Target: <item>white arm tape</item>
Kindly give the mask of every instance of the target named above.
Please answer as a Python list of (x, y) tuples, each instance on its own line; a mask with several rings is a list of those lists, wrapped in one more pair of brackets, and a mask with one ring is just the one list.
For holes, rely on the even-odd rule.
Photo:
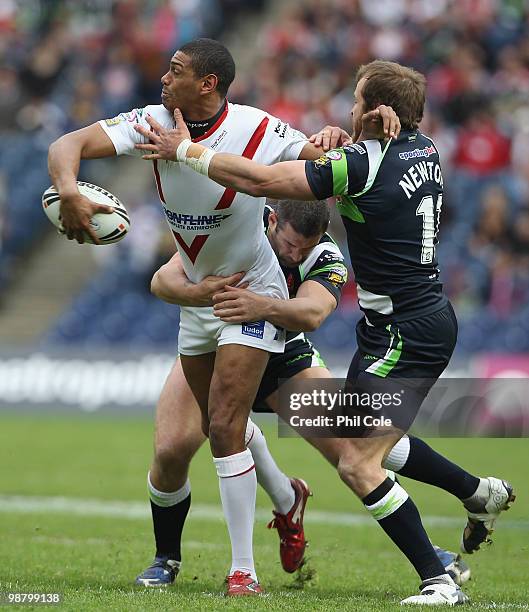
[(192, 142), (190, 139), (184, 139), (178, 146), (176, 152), (176, 160), (179, 162), (185, 162), (186, 160), (186, 154), (189, 147), (191, 146)]
[(198, 159), (193, 157), (186, 157), (185, 161), (186, 165), (187, 165), (197, 172), (206, 176), (208, 176), (208, 171), (211, 160), (216, 153), (212, 149), (206, 148), (204, 150)]

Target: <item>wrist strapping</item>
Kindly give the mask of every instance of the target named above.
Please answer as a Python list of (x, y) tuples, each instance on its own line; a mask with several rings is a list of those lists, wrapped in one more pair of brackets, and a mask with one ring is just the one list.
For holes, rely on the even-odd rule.
[(184, 139), (177, 148), (177, 153), (176, 155), (177, 161), (183, 162), (197, 172), (206, 176), (208, 176), (208, 171), (211, 160), (216, 153), (211, 149), (204, 147), (200, 157), (188, 157), (187, 154), (189, 147), (194, 143), (189, 139)]
[(176, 161), (181, 162), (185, 162), (186, 160), (186, 155), (187, 151), (193, 142), (191, 140), (187, 138), (182, 141), (178, 146), (176, 152)]

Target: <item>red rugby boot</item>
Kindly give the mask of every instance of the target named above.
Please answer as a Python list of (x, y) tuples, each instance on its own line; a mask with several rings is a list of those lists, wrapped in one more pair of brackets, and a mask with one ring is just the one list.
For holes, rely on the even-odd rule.
[(308, 499), (312, 494), (308, 486), (303, 480), (294, 478), (289, 480), (295, 492), (295, 500), (293, 505), (287, 514), (283, 514), (273, 511), (274, 519), (268, 524), (268, 528), (277, 528), (280, 540), (280, 557), (282, 566), (285, 571), (289, 573), (295, 572), (303, 563), (304, 557), (304, 553), (308, 543), (305, 539), (303, 523), (304, 512)]
[(228, 575), (226, 578), (227, 587), (226, 596), (253, 596), (262, 594), (263, 590), (258, 582), (252, 578), (251, 574), (236, 570), (232, 575)]

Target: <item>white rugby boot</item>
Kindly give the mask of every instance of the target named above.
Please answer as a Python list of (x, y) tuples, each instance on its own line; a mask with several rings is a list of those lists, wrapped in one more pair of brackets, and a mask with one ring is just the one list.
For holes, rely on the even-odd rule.
[(468, 597), (463, 592), (454, 582), (448, 575), (442, 577), (425, 580), (420, 586), (420, 594), (408, 597), (400, 602), (401, 605), (447, 605), (449, 606), (460, 605), (468, 601)]
[(509, 509), (516, 497), (512, 486), (509, 482), (494, 477), (480, 478), (480, 484), (474, 496), (462, 501), (468, 515), (468, 521), (462, 535), (461, 544), (461, 552), (470, 554), (479, 549), (482, 543), (491, 544), (490, 536), (494, 530), (494, 524), (501, 512)]

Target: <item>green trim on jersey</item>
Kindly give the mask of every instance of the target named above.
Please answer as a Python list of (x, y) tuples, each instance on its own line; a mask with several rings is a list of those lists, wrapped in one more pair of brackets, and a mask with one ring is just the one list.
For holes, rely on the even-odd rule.
[(312, 345), (313, 351), (313, 355), (312, 360), (311, 367), (318, 367), (327, 368), (326, 364), (320, 354), (318, 350)]
[[(355, 203), (353, 198), (357, 198), (363, 195), (370, 190), (375, 180), (384, 157), (391, 143), (391, 139), (390, 139), (383, 150), (374, 171), (368, 180), (363, 190), (350, 196), (333, 191), (334, 196), (335, 195), (341, 196), (336, 205), (339, 213), (357, 223), (365, 223), (365, 219), (357, 204)], [(334, 165), (332, 165), (333, 177), (333, 186), (335, 186), (336, 182), (334, 178)], [(337, 163), (342, 160), (337, 160)]]
[(366, 369), (365, 371), (380, 377), (386, 377), (398, 363), (402, 353), (403, 340), (398, 329), (396, 331), (398, 339), (396, 347), (392, 348), (394, 343), (395, 335), (391, 330), (391, 325), (387, 325), (386, 328), (390, 335), (390, 345), (388, 350), (383, 358), (378, 360)]
[(336, 207), (340, 215), (348, 218), (355, 222), (361, 223), (365, 223), (365, 219), (359, 209), (357, 205), (353, 200), (351, 196), (341, 196), (336, 203)]
[(385, 147), (382, 152), (375, 169), (370, 179), (369, 178), (363, 190), (362, 191), (352, 195), (352, 197), (356, 198), (361, 196), (365, 194), (366, 192), (370, 190), (375, 180), (383, 160), (392, 141), (392, 139), (389, 139)]
[(329, 157), (329, 152), (326, 156), (330, 159), (333, 179), (333, 195), (342, 195), (347, 193), (348, 185), (348, 169), (346, 153), (343, 148), (340, 148), (332, 150), (341, 154), (339, 159), (333, 159)]

